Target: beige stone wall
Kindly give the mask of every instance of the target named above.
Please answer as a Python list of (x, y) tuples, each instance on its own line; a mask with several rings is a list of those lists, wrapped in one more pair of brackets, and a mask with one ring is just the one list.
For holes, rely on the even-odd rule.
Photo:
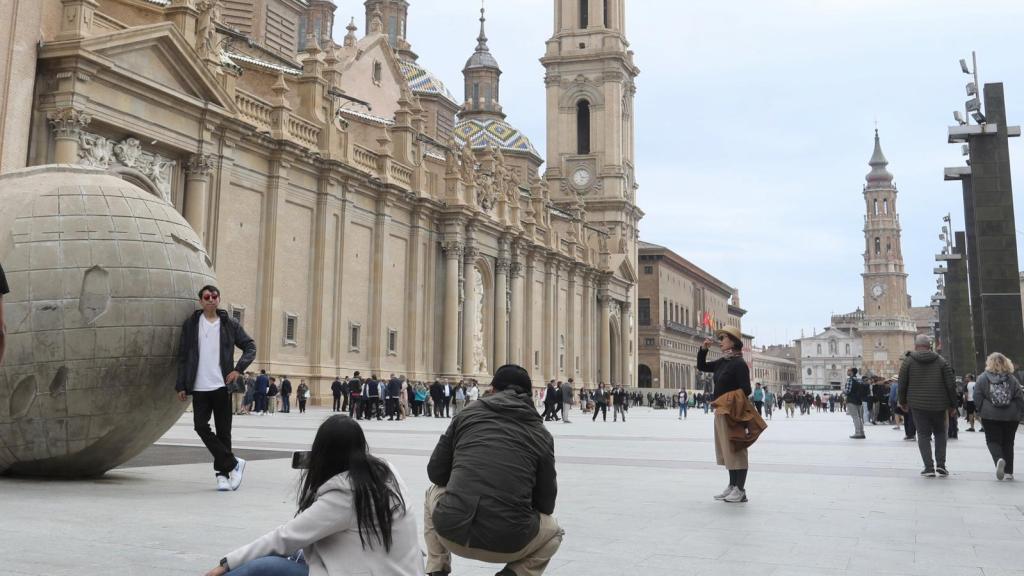
[(25, 137), (29, 131), (31, 117), (33, 84), (30, 80), (35, 77), (37, 43), (42, 37), (42, 27), (44, 8), (54, 0), (0, 0), (0, 21), (8, 24), (0, 28), (0, 115), (0, 173), (27, 166), (29, 140)]

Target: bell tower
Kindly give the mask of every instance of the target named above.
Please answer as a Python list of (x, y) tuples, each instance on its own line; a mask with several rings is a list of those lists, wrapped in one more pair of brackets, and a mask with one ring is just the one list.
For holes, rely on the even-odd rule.
[(872, 374), (888, 376), (897, 373), (904, 353), (913, 349), (916, 326), (910, 315), (907, 291), (907, 279), (901, 249), (901, 230), (896, 203), (898, 192), (893, 182), (893, 175), (887, 170), (888, 162), (881, 148), (879, 135), (876, 129), (874, 151), (870, 161), (871, 171), (867, 176), (863, 192), (866, 204), (864, 270), (863, 274), (865, 319), (861, 331), (863, 339), (864, 365)]
[(547, 42), (545, 56), (540, 60), (546, 69), (547, 117), (547, 171), (545, 176), (553, 202), (561, 206), (584, 205), (587, 223), (608, 230), (609, 253), (625, 255), (635, 270), (637, 225), (643, 213), (636, 207), (635, 152), (635, 118), (633, 106), (636, 89), (635, 80), (639, 73), (625, 35), (625, 0), (555, 0), (554, 34)]

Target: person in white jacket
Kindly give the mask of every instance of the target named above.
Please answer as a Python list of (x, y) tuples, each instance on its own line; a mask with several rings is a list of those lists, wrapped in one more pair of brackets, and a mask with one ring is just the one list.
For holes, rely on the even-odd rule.
[(415, 519), (404, 496), (408, 490), (391, 464), (369, 454), (364, 434), (358, 423), (345, 415), (334, 415), (320, 426), (309, 455), (309, 464), (303, 475), (298, 501), (298, 512), (294, 518), (263, 536), (225, 556), (206, 576), (221, 576), (227, 573), (239, 576), (368, 576), (378, 574), (392, 576), (424, 576), (424, 566)]

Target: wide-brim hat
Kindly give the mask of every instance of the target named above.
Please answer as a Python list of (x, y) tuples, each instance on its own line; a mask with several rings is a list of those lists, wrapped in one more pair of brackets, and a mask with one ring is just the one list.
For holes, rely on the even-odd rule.
[(715, 331), (716, 338), (724, 334), (728, 335), (736, 341), (736, 342), (741, 343), (743, 342), (742, 335), (740, 329), (734, 326), (727, 326)]

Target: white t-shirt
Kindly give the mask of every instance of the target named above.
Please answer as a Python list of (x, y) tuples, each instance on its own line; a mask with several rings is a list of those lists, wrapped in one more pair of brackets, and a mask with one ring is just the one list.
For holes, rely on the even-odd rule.
[(974, 395), (975, 391), (976, 383), (975, 381), (971, 381), (967, 383), (967, 402), (974, 402)]
[(219, 317), (213, 322), (208, 321), (205, 316), (200, 316), (198, 328), (198, 338), (199, 360), (194, 388), (195, 392), (204, 392), (213, 391), (226, 386), (219, 362), (220, 336), (220, 330), (221, 322)]

